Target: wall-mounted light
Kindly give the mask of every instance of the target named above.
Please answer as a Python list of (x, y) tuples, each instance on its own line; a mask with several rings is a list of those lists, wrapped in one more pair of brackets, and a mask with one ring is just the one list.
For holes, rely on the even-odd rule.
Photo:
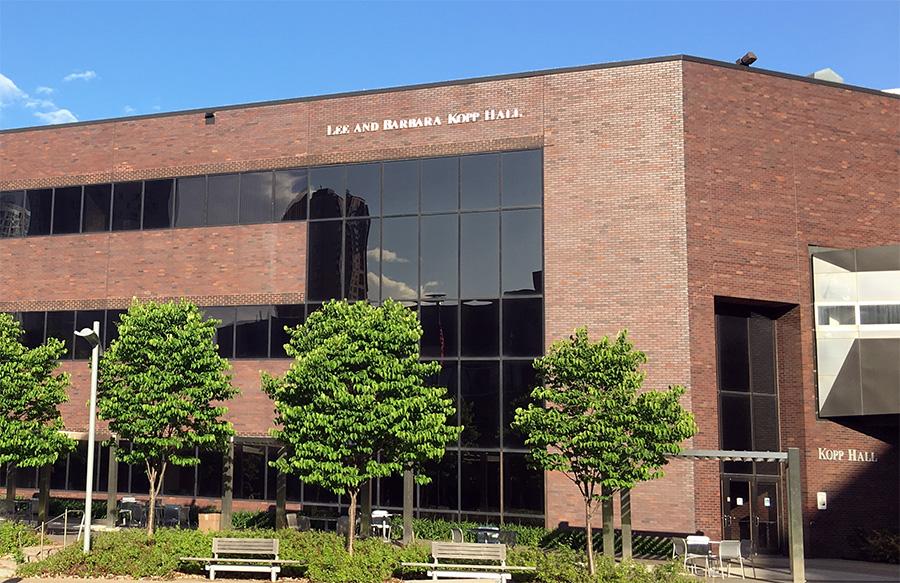
[(210, 125), (215, 123), (216, 116), (216, 112), (206, 112), (204, 116), (205, 121), (206, 125)]
[(757, 56), (752, 52), (748, 52), (740, 58), (736, 60), (736, 64), (748, 67), (754, 63), (757, 59)]

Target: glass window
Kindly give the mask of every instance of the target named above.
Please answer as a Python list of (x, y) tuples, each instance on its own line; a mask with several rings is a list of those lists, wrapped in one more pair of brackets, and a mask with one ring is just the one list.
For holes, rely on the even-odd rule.
[(503, 460), (504, 506), (504, 512), (514, 513), (539, 514), (543, 512), (544, 506), (544, 477), (542, 471), (534, 469), (530, 464), (530, 456), (526, 454), (514, 453), (504, 453)]
[(173, 192), (174, 182), (171, 178), (164, 180), (152, 180), (144, 183), (143, 229), (169, 228), (172, 226), (174, 196)]
[(403, 474), (395, 474), (386, 478), (380, 478), (378, 481), (378, 505), (381, 507), (387, 507), (402, 508), (403, 502)]
[(502, 227), (502, 287), (504, 295), (534, 294), (542, 292), (543, 255), (542, 244), (542, 225), (541, 210), (508, 211), (501, 214)]
[(15, 237), (25, 236), (27, 230), (28, 218), (25, 206), (25, 191), (0, 192), (0, 238)]
[(248, 306), (237, 308), (235, 328), (235, 358), (266, 358), (268, 354), (269, 330), (269, 308), (265, 306)]
[(494, 208), (499, 207), (499, 154), (483, 154), (482, 155), (464, 156), (460, 158), (460, 204), (462, 209), (467, 210)]
[(822, 326), (832, 326), (853, 325), (856, 323), (855, 318), (855, 306), (851, 305), (840, 305), (836, 306), (818, 306), (818, 324)]
[(461, 456), (461, 507), (463, 511), (470, 510), (499, 512), (500, 482), (500, 454), (495, 452), (482, 452), (462, 451)]
[(520, 299), (503, 299), (503, 355), (508, 356), (539, 356), (543, 351), (543, 327), (542, 300), (538, 298), (524, 298)]
[[(104, 310), (80, 311), (76, 311), (74, 330), (81, 330), (85, 328), (93, 328), (93, 322), (98, 321), (102, 327), (104, 320)], [(79, 359), (87, 359), (91, 357), (92, 349), (91, 345), (84, 339), (75, 337), (73, 346), (74, 358)]]
[(747, 328), (747, 321), (745, 317), (721, 314), (717, 314), (717, 342), (719, 354), (719, 364), (720, 389), (734, 391), (749, 391), (749, 362)]
[(443, 297), (456, 298), (459, 279), (458, 246), (458, 215), (445, 215), (425, 216), (421, 218), (421, 283), (422, 292), (425, 297), (434, 297), (435, 293)]
[(504, 207), (540, 205), (542, 196), (542, 153), (538, 150), (531, 151), (511, 152), (501, 154), (502, 179), (502, 203)]
[(283, 345), (288, 343), (290, 339), (290, 335), (284, 329), (286, 326), (292, 328), (304, 322), (304, 306), (302, 305), (277, 305), (272, 308), (271, 319), (271, 358), (288, 358)]
[(466, 447), (499, 447), (500, 441), (499, 363), (490, 361), (462, 361), (460, 371), (460, 423), (465, 427), (461, 436), (461, 446)]
[(342, 221), (328, 221), (326, 222), (314, 222), (309, 225), (309, 241), (307, 291), (309, 299), (313, 301), (318, 301), (341, 298), (341, 274), (342, 252)]
[(200, 462), (198, 466), (198, 495), (204, 497), (210, 497), (217, 498), (222, 496), (223, 482), (223, 455), (221, 452), (200, 450), (199, 454)]
[(240, 224), (272, 223), (273, 211), (273, 172), (256, 172), (243, 174), (240, 183)]
[(347, 217), (366, 216), (376, 216), (380, 214), (381, 206), (381, 164), (365, 164), (348, 166), (347, 207)]
[(351, 300), (367, 300), (371, 302), (378, 302), (380, 298), (379, 290), (380, 264), (380, 249), (381, 245), (380, 232), (381, 220), (377, 219), (366, 219), (348, 220), (345, 224), (344, 276), (345, 280), (344, 287), (346, 297)]
[(53, 234), (61, 234), (78, 233), (80, 229), (81, 219), (82, 187), (73, 187), (59, 188), (55, 189), (55, 196), (53, 222)]
[(127, 312), (127, 310), (106, 310), (106, 321), (103, 329), (104, 337), (104, 346), (109, 347), (112, 341), (118, 338), (118, 326), (120, 322), (121, 315)]
[(131, 182), (129, 183), (118, 183), (113, 186), (113, 209), (112, 230), (116, 231), (123, 230), (135, 230), (141, 228), (142, 190), (142, 182)]
[[(174, 464), (168, 464), (164, 477), (163, 494), (174, 495), (193, 496), (195, 483), (195, 466), (178, 466)], [(183, 451), (182, 455), (194, 455), (194, 451)]]
[(428, 484), (419, 487), (419, 508), (437, 509), (458, 510), (458, 470), (459, 466), (458, 459), (458, 452), (454, 450), (448, 450), (440, 461), (428, 464), (425, 469), (425, 474), (433, 480)]
[(462, 298), (495, 297), (499, 296), (499, 213), (473, 213), (460, 216), (460, 292)]
[(420, 319), (423, 330), (421, 341), (421, 356), (425, 358), (437, 358), (456, 357), (458, 353), (458, 316), (459, 310), (457, 301), (439, 301), (435, 302), (422, 302), (421, 307)]
[(197, 177), (179, 178), (176, 183), (176, 199), (174, 223), (176, 227), (198, 227), (206, 224), (206, 175)]
[(46, 338), (57, 338), (64, 341), (66, 350), (65, 354), (62, 358), (71, 358), (75, 326), (75, 315), (74, 311), (56, 311), (47, 313), (46, 326)]
[(461, 352), (462, 356), (486, 357), (499, 355), (499, 301), (472, 300), (463, 302), (461, 322)]
[(763, 393), (774, 394), (776, 390), (775, 333), (773, 321), (765, 316), (755, 315), (748, 320), (748, 332), (750, 367), (751, 391), (755, 393)]
[(35, 348), (41, 345), (44, 341), (45, 312), (23, 312), (21, 315), (21, 323), (24, 333), (21, 339), (22, 343), (28, 348)]
[(418, 279), (418, 219), (413, 217), (383, 219), (382, 256), (381, 260), (382, 276), (382, 298), (411, 299), (417, 297)]
[(459, 207), (459, 157), (454, 157), (422, 160), (420, 166), (421, 170), (421, 209), (422, 213), (456, 211)]
[(216, 175), (208, 177), (207, 186), (207, 225), (233, 225), (238, 224), (239, 190), (239, 174), (228, 174), (226, 175)]
[[(63, 454), (57, 458), (57, 460), (52, 467), (50, 481), (50, 489), (61, 490), (66, 489), (66, 476), (68, 461), (68, 454)], [(1, 475), (4, 468), (5, 470), (5, 464), (0, 464), (0, 473)], [(4, 485), (2, 478), (0, 478), (0, 485)]]
[(235, 482), (235, 497), (246, 499), (260, 500), (264, 499), (264, 486), (266, 462), (265, 457), (265, 446), (244, 445), (235, 445), (235, 470), (234, 474)]
[(218, 353), (225, 358), (232, 358), (234, 355), (234, 329), (236, 313), (236, 309), (228, 307), (220, 307), (218, 308), (203, 308), (203, 312), (206, 318), (219, 320), (215, 341), (218, 346)]
[(51, 231), (51, 221), (53, 197), (53, 193), (52, 189), (44, 189), (40, 190), (32, 190), (26, 191), (25, 204), (30, 213), (28, 229), (27, 234), (32, 236), (49, 235)]
[(384, 164), (383, 171), (383, 202), (385, 215), (413, 214), (418, 212), (418, 190), (419, 186), (418, 161), (409, 161), (389, 162)]
[(112, 184), (100, 184), (98, 185), (88, 185), (84, 187), (84, 199), (82, 221), (82, 232), (97, 232), (108, 231), (110, 227), (110, 219)]
[(860, 323), (863, 325), (877, 325), (900, 324), (900, 304), (887, 304), (883, 305), (860, 305)]
[(503, 448), (524, 448), (525, 436), (518, 431), (511, 428), (511, 424), (515, 418), (515, 408), (525, 408), (532, 400), (530, 395), (536, 384), (536, 374), (531, 361), (504, 361), (503, 366)]
[(315, 168), (310, 170), (310, 188), (312, 192), (310, 203), (310, 219), (334, 218), (343, 216), (344, 200), (346, 189), (346, 166), (331, 166), (329, 167)]
[(753, 449), (759, 451), (778, 451), (780, 447), (778, 416), (778, 402), (775, 396), (754, 395), (752, 399)]
[(308, 190), (308, 179), (306, 169), (301, 169), (275, 172), (274, 184), (274, 215), (275, 221), (287, 221), (306, 220), (307, 216)]
[(80, 490), (84, 491), (86, 487), (87, 467), (87, 442), (83, 441), (79, 441), (76, 446), (76, 449), (69, 454), (68, 475), (68, 490)]
[[(720, 394), (720, 417), (722, 449), (745, 451), (752, 450), (750, 407), (750, 396), (737, 394)], [(736, 473), (749, 473), (752, 469), (752, 462), (724, 462), (723, 467), (724, 471)]]
[[(438, 374), (429, 376), (425, 382), (426, 386), (440, 386), (446, 389), (446, 397), (452, 400), (453, 405), (457, 412), (447, 423), (454, 425), (459, 425), (458, 402), (459, 402), (458, 393), (458, 360), (451, 361), (437, 361), (441, 368)], [(458, 446), (457, 439), (454, 439), (446, 445), (451, 448)]]
[[(309, 503), (332, 504), (337, 503), (338, 497), (336, 494), (317, 485), (303, 483), (303, 492), (304, 502)], [(312, 514), (314, 510), (310, 509)]]

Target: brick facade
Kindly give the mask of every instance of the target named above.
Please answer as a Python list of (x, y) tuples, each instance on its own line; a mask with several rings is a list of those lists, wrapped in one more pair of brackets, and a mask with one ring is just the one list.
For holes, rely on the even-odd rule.
[[(216, 110), (215, 124), (206, 125), (203, 111), (0, 133), (0, 190), (312, 165), (535, 148), (544, 148), (545, 345), (586, 324), (594, 337), (627, 328), (634, 342), (649, 355), (647, 387), (687, 386), (684, 403), (694, 411), (702, 430), (691, 445), (710, 449), (719, 447), (713, 302), (716, 297), (750, 298), (795, 306), (777, 321), (782, 445), (804, 449), (804, 498), (811, 553), (826, 552), (870, 515), (897, 516), (897, 446), (831, 421), (816, 420), (807, 244), (856, 247), (899, 242), (900, 196), (897, 162), (899, 99), (692, 59), (668, 58), (645, 62)], [(30, 238), (0, 241), (0, 310), (122, 308), (132, 296), (162, 298), (182, 296), (207, 305), (296, 302), (305, 292), (306, 224), (274, 224)], [(663, 480), (639, 486), (632, 497), (636, 530), (719, 533), (721, 528), (720, 478), (717, 463), (676, 460)], [(243, 393), (230, 413), (241, 434), (263, 435), (271, 420), (271, 406), (259, 389), (259, 368), (284, 369), (285, 361), (236, 361), (233, 374)], [(326, 126), (516, 107), (520, 118), (327, 137)], [(546, 524), (584, 524), (580, 496), (564, 476), (549, 474), (546, 481)], [(864, 467), (816, 460), (817, 446), (877, 450), (881, 461)], [(73, 398), (63, 411), (68, 425), (81, 428), (86, 369), (78, 362), (64, 365), (73, 372)], [(815, 492), (825, 490), (835, 502), (834, 512), (815, 512)], [(860, 484), (881, 483), (884, 496), (860, 497)], [(842, 535), (826, 535), (841, 523)]]

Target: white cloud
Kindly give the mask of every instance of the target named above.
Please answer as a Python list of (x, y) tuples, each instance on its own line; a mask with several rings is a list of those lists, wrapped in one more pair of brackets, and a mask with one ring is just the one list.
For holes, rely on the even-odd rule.
[(123, 108), (123, 112), (126, 114), (131, 114), (136, 112), (135, 108), (129, 105), (125, 105)]
[(54, 93), (55, 89), (45, 86), (40, 86), (36, 88), (36, 94), (49, 95), (53, 93)]
[(22, 99), (27, 99), (27, 94), (17, 87), (13, 81), (1, 73), (0, 74), (0, 107), (8, 106)]
[(37, 108), (44, 109), (54, 109), (57, 107), (53, 101), (46, 99), (34, 98), (28, 97), (24, 104), (26, 108), (33, 109)]
[(35, 112), (34, 115), (43, 122), (49, 125), (77, 122), (79, 120), (72, 112), (67, 109), (62, 108), (56, 110), (45, 112)]
[(69, 82), (75, 80), (81, 80), (88, 81), (93, 79), (97, 77), (96, 71), (91, 70), (87, 70), (82, 72), (74, 72), (64, 77), (62, 81)]
[(379, 253), (381, 253), (381, 261), (388, 263), (408, 263), (408, 260), (400, 256), (395, 252), (388, 249), (381, 249), (375, 248), (367, 251), (367, 256), (372, 259), (377, 261), (379, 258)]
[[(382, 275), (381, 280), (381, 285), (382, 297), (387, 298), (414, 298), (416, 295), (415, 291), (405, 283), (397, 281), (387, 276)], [(370, 287), (374, 286), (377, 287), (379, 282), (377, 275), (368, 271), (367, 276), (368, 283)]]
[(883, 91), (887, 93), (896, 94), (900, 94), (900, 88), (893, 88), (891, 89), (884, 89)]

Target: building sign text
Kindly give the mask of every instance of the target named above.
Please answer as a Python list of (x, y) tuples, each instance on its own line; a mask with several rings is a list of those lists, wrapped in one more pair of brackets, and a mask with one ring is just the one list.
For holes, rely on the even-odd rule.
[(351, 124), (326, 125), (326, 136), (335, 136), (362, 133), (441, 126), (457, 125), (470, 123), (498, 121), (523, 118), (523, 113), (517, 108), (510, 108), (506, 109), (487, 109), (482, 111), (452, 112), (442, 115), (393, 119), (373, 120)]

